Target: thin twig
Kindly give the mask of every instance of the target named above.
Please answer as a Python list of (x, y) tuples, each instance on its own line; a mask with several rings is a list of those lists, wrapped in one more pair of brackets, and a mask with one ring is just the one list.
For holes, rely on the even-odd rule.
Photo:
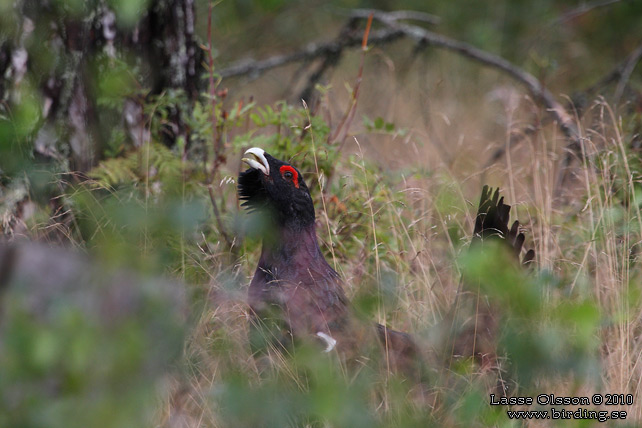
[(541, 129), (541, 126), (528, 125), (516, 132), (511, 132), (508, 143), (497, 148), (493, 153), (490, 158), (485, 165), (485, 168), (487, 168), (498, 161), (508, 152), (512, 151), (511, 149), (521, 143), (525, 138), (535, 134), (535, 133)]
[[(314, 138), (314, 132), (310, 133), (312, 148), (312, 154), (314, 162), (317, 181), (320, 191), (321, 200), (323, 208), (323, 212), (325, 217), (328, 235), (328, 245), (332, 256), (334, 269), (337, 270), (337, 261), (335, 253), (330, 224), (324, 192), (324, 187), (321, 178), (322, 176), (319, 169)], [(303, 106), (307, 116), (308, 124), (305, 128), (312, 128), (312, 125), (310, 113), (308, 106), (305, 100), (302, 100)]]
[(207, 31), (208, 37), (208, 45), (207, 49), (209, 70), (209, 92), (212, 111), (211, 116), (212, 138), (214, 157), (212, 164), (212, 170), (208, 172), (207, 147), (204, 151), (204, 164), (206, 185), (213, 209), (214, 215), (220, 234), (226, 242), (230, 248), (233, 248), (234, 242), (227, 233), (223, 224), (212, 186), (212, 182), (221, 161), (222, 145), (222, 139), (217, 136), (216, 98), (216, 89), (214, 75), (214, 64), (212, 52), (213, 47), (212, 42), (212, 13), (213, 5), (210, 1), (208, 12), (208, 27)]
[(329, 135), (328, 142), (331, 143), (339, 141), (341, 145), (339, 149), (340, 151), (355, 113), (358, 100), (360, 87), (363, 75), (363, 71), (365, 62), (365, 56), (367, 49), (368, 39), (374, 14), (370, 13), (364, 33), (361, 46), (362, 48), (362, 54), (357, 78), (351, 96), (351, 102), (342, 119), (334, 132)]
[(642, 55), (642, 43), (640, 43), (625, 59), (618, 64), (608, 73), (584, 91), (587, 94), (592, 94), (615, 81), (622, 78), (624, 71), (630, 63), (634, 63), (640, 60), (640, 55)]

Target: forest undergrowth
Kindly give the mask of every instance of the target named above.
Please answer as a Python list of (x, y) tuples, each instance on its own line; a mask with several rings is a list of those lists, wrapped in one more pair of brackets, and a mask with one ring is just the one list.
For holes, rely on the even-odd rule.
[[(642, 420), (642, 288), (642, 182), (640, 99), (629, 98), (620, 103), (597, 96), (566, 116), (534, 95), (551, 95), (537, 82), (526, 96), (494, 74), (465, 68), (458, 59), (435, 53), (431, 60), (452, 75), (428, 88), (427, 74), (403, 75), (393, 84), (380, 82), (383, 68), (396, 80), (395, 57), (368, 45), (369, 19), (359, 55), (348, 59), (349, 78), (339, 71), (329, 83), (314, 85), (314, 102), (268, 102), (227, 86), (215, 68), (211, 29), (202, 48), (207, 89), (194, 97), (179, 89), (154, 94), (140, 87), (126, 64), (97, 53), (96, 107), (104, 120), (100, 162), (82, 173), (72, 166), (62, 130), (57, 150), (35, 146), (45, 128), (35, 87), (26, 79), (11, 117), (0, 117), (0, 140), (10, 141), (0, 179), (3, 240), (18, 248), (0, 254), (19, 261), (16, 276), (0, 302), (0, 426), (110, 427), (148, 425), (171, 428), (224, 427), (427, 427), (599, 426), (596, 418), (523, 421), (509, 418), (508, 411), (562, 409), (617, 413), (622, 426), (638, 426)], [(426, 376), (420, 383), (371, 367), (366, 353), (361, 366), (347, 366), (334, 354), (303, 346), (257, 358), (249, 347), (247, 289), (261, 254), (260, 221), (243, 211), (236, 194), (243, 152), (255, 146), (297, 167), (310, 188), (317, 216), (317, 232), (324, 256), (344, 281), (345, 292), (359, 316), (413, 335), (423, 354)], [(525, 248), (535, 249), (535, 262), (526, 269), (509, 262), (500, 248), (480, 252), (469, 249), (482, 185), (499, 187), (526, 237)], [(453, 355), (453, 319), (472, 320), (476, 332), (488, 326), (477, 323), (482, 306), (490, 310), (495, 321), (491, 366), (466, 355)], [(490, 405), (500, 386), (509, 397), (588, 397), (590, 405)], [(411, 94), (428, 92), (432, 106), (418, 114)], [(358, 107), (367, 102), (391, 114), (369, 115)], [(122, 127), (122, 112), (132, 110), (136, 126)], [(383, 18), (384, 30), (395, 33), (395, 26)], [(407, 123), (421, 116), (426, 123)]]

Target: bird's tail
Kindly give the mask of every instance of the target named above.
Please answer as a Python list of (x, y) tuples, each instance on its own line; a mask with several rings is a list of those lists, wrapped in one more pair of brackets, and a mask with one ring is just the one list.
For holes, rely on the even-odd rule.
[[(499, 197), (499, 189), (492, 190), (489, 186), (485, 185), (482, 190), (479, 206), (476, 217), (472, 240), (471, 247), (490, 239), (500, 239), (506, 242), (517, 260), (519, 261), (524, 243), (525, 237), (523, 233), (519, 231), (519, 221), (515, 220), (509, 230), (509, 218), (511, 206), (504, 203), (504, 197)], [(535, 255), (534, 249), (529, 249), (520, 261), (524, 265), (529, 265), (533, 262)]]
[[(501, 308), (494, 305), (482, 294), (475, 278), (463, 277), (449, 316), (444, 320), (451, 325), (445, 349), (449, 368), (454, 360), (473, 358), (483, 368), (490, 368), (492, 372), (498, 373), (500, 389), (505, 392), (505, 386), (501, 376), (501, 370), (497, 350), (500, 325)], [(470, 246), (474, 249), (493, 241), (506, 246), (517, 264), (529, 265), (534, 261), (535, 252), (531, 249), (522, 256), (525, 238), (524, 234), (520, 232), (520, 224), (515, 220), (509, 228), (510, 205), (504, 204), (504, 198), (500, 197), (499, 190), (483, 186)]]

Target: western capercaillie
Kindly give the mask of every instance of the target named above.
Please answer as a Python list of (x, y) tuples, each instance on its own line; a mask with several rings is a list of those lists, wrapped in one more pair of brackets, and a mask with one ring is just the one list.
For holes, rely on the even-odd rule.
[(336, 349), (344, 359), (353, 360), (359, 357), (362, 349), (371, 346), (381, 347), (388, 367), (395, 371), (414, 376), (418, 371), (421, 359), (416, 345), (409, 335), (389, 329), (379, 324), (364, 322), (355, 316), (345, 295), (341, 278), (325, 259), (317, 241), (314, 205), (308, 188), (300, 172), (289, 163), (276, 159), (260, 148), (250, 148), (243, 160), (250, 168), (239, 175), (238, 192), (245, 208), (260, 213), (263, 225), (261, 257), (249, 288), (248, 299), (253, 318), (251, 333), (253, 342), (267, 341), (271, 344), (287, 348), (294, 342), (313, 339), (322, 343), (326, 352)]
[[(419, 381), (425, 371), (419, 349), (410, 335), (389, 329), (377, 323), (363, 321), (355, 315), (344, 292), (341, 278), (325, 259), (317, 241), (314, 204), (308, 188), (299, 170), (288, 163), (275, 158), (259, 148), (250, 148), (242, 160), (250, 167), (239, 175), (238, 192), (243, 206), (252, 212), (258, 212), (262, 226), (262, 252), (248, 292), (248, 301), (252, 314), (251, 339), (256, 351), (268, 345), (287, 349), (296, 341), (318, 341), (326, 352), (335, 350), (347, 361), (359, 358), (364, 347), (377, 346), (382, 350), (386, 367)], [(477, 215), (471, 246), (482, 245), (485, 240), (502, 240), (512, 252), (518, 258), (525, 240), (516, 221), (509, 230), (508, 223), (510, 208), (500, 199), (498, 190), (493, 193), (486, 185), (483, 190)], [(468, 329), (469, 325), (463, 325), (456, 332), (448, 349), (458, 355), (473, 355), (482, 362), (490, 356), (495, 359), (494, 340), (482, 338), (484, 329), (495, 330), (490, 324), (484, 327), (475, 320), (474, 329)], [(528, 264), (535, 254), (530, 250), (523, 259)], [(490, 323), (494, 322), (492, 313), (488, 312)], [(474, 332), (473, 336), (468, 335), (469, 330)]]

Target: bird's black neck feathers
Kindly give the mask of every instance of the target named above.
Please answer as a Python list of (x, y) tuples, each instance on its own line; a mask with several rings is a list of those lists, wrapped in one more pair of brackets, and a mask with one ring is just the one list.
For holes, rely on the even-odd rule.
[(266, 163), (266, 172), (256, 168), (251, 168), (240, 174), (238, 184), (239, 197), (243, 201), (242, 206), (254, 215), (260, 226), (260, 235), (263, 240), (263, 248), (258, 268), (268, 271), (278, 271), (278, 276), (293, 276), (295, 271), (306, 275), (309, 268), (322, 272), (329, 271), (335, 276), (334, 272), (328, 265), (319, 247), (316, 233), (314, 204), (308, 188), (299, 171), (289, 164), (263, 153)]
[(311, 225), (303, 228), (293, 229), (286, 226), (279, 228), (278, 232), (270, 239), (264, 239), (261, 257), (259, 265), (267, 268), (278, 267), (281, 271), (288, 270), (292, 270), (298, 267), (323, 267), (328, 266), (319, 246), (314, 223)]

